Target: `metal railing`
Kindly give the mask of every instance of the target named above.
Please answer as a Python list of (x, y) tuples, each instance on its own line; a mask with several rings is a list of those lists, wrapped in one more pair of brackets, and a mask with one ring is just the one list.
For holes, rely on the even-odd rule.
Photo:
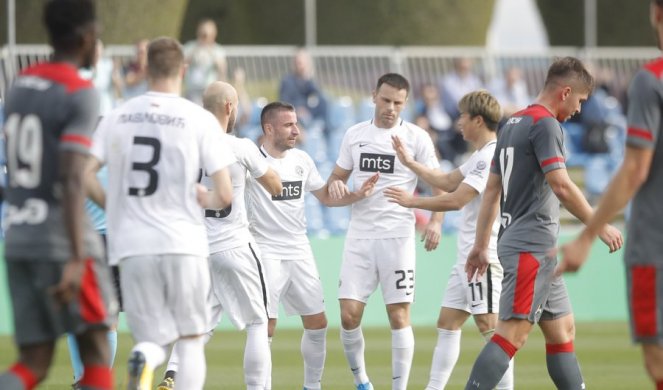
[[(481, 47), (419, 47), (359, 46), (318, 46), (309, 49), (315, 65), (315, 77), (323, 89), (332, 96), (349, 96), (355, 98), (370, 95), (378, 76), (392, 70), (407, 76), (415, 90), (424, 83), (436, 83), (439, 78), (453, 69), (453, 60), (461, 56), (474, 60), (474, 71), (487, 83), (500, 76), (507, 67), (516, 66), (521, 69), (530, 93), (535, 94), (541, 86), (548, 66), (555, 57), (570, 55), (584, 59), (603, 69), (608, 69), (616, 85), (625, 85), (638, 67), (648, 60), (659, 56), (659, 51), (652, 48), (597, 48), (589, 49), (567, 48), (553, 48), (538, 52), (515, 51), (503, 52), (493, 52)], [(280, 78), (291, 69), (292, 59), (298, 47), (293, 46), (226, 46), (229, 75), (239, 66), (246, 72), (246, 89), (250, 96), (276, 98)], [(0, 49), (0, 98), (4, 96), (17, 71), (37, 62), (47, 59), (51, 51), (47, 45), (17, 45), (14, 50), (14, 58), (10, 58), (7, 46)], [(133, 57), (134, 49), (128, 45), (107, 46), (104, 54), (126, 64)]]

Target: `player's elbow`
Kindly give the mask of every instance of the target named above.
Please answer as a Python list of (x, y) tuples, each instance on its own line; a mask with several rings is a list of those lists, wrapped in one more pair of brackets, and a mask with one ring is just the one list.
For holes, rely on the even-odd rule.
[(229, 192), (226, 191), (222, 192), (216, 192), (215, 195), (216, 199), (214, 201), (215, 204), (219, 206), (215, 208), (221, 209), (225, 208), (231, 205), (232, 201), (232, 192)]

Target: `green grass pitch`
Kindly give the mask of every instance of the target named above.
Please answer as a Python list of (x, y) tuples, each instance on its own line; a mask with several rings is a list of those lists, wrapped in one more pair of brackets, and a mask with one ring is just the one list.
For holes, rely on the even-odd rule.
[[(588, 322), (578, 324), (577, 331), (576, 349), (588, 389), (646, 389), (652, 387), (642, 366), (642, 360), (639, 348), (631, 344), (626, 323), (621, 322)], [(239, 390), (244, 388), (242, 366), (244, 333), (226, 330), (218, 331), (207, 346), (206, 352), (208, 368), (205, 389), (218, 389)], [(299, 349), (301, 331), (292, 329), (278, 330), (272, 345), (273, 363), (273, 390), (290, 390), (302, 388), (303, 369)], [(515, 382), (517, 389), (555, 389), (546, 371), (543, 337), (537, 327), (532, 333), (526, 346), (516, 355)], [(366, 343), (366, 358), (369, 375), (376, 389), (389, 389), (391, 385), (391, 371), (390, 330), (386, 328), (364, 328)], [(347, 366), (340, 343), (338, 329), (330, 329), (327, 340), (327, 357), (323, 379), (323, 389), (333, 390), (353, 389), (352, 377)], [(419, 326), (415, 329), (416, 346), (413, 366), (408, 389), (423, 389), (427, 382), (431, 358), (437, 335), (433, 325), (429, 327)], [(463, 338), (460, 358), (447, 389), (462, 389), (469, 373), (471, 366), (483, 343), (474, 326), (467, 325), (463, 330)], [(60, 340), (56, 357), (48, 379), (39, 389), (58, 390), (70, 389), (71, 373), (65, 342)], [(116, 387), (121, 389), (124, 381), (126, 361), (132, 341), (129, 333), (120, 333), (116, 365)], [(0, 338), (0, 368), (4, 369), (15, 360), (15, 351), (10, 337), (4, 336)], [(161, 368), (155, 374), (155, 382), (162, 376)]]

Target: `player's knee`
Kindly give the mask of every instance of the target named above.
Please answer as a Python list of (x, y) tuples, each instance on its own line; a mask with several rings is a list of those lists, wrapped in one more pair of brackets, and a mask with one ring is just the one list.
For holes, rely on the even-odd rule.
[(361, 320), (361, 316), (357, 313), (353, 312), (349, 310), (341, 310), (341, 322), (343, 329), (350, 330), (354, 329), (360, 326)]
[(324, 312), (318, 314), (307, 316), (303, 316), (302, 319), (304, 328), (313, 330), (318, 329), (322, 329), (326, 328), (328, 324), (326, 316)]
[(491, 330), (494, 330), (497, 324), (497, 315), (493, 314), (484, 314), (482, 315), (475, 315), (474, 318), (477, 327), (482, 334), (487, 332)]

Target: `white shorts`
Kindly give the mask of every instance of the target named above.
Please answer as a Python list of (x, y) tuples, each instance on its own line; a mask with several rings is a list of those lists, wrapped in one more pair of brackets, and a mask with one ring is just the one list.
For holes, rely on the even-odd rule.
[(207, 299), (210, 287), (209, 261), (204, 257), (171, 254), (127, 257), (121, 260), (120, 275), (124, 301), (124, 309), (129, 327), (136, 342), (149, 341), (163, 346), (171, 343), (181, 337), (203, 334), (209, 330), (210, 311)]
[(339, 286), (339, 299), (351, 299), (365, 303), (376, 288), (379, 282), (385, 304), (402, 303), (410, 303), (414, 301), (415, 279), (415, 241), (413, 236), (404, 238), (374, 239), (360, 239), (346, 238), (340, 275)]
[(482, 277), (476, 281), (468, 282), (464, 264), (457, 264), (453, 267), (449, 277), (447, 286), (441, 306), (461, 310), (475, 315), (499, 312), (499, 303), (502, 287), (503, 271), (502, 266), (498, 263), (491, 263)]
[(313, 258), (302, 260), (293, 260), (271, 259), (266, 258), (263, 262), (268, 283), (269, 296), (268, 301), (268, 318), (278, 318), (278, 304), (282, 303), (287, 315), (312, 315), (324, 312), (324, 299), (322, 286), (316, 264)]
[(259, 257), (257, 245), (248, 243), (245, 245), (224, 251), (214, 253), (210, 255), (211, 291), (209, 300), (212, 310), (210, 329), (214, 329), (219, 322), (224, 312), (228, 315), (229, 319), (238, 330), (243, 330), (247, 325), (254, 324), (267, 323), (267, 294), (266, 281), (263, 274), (263, 267)]

